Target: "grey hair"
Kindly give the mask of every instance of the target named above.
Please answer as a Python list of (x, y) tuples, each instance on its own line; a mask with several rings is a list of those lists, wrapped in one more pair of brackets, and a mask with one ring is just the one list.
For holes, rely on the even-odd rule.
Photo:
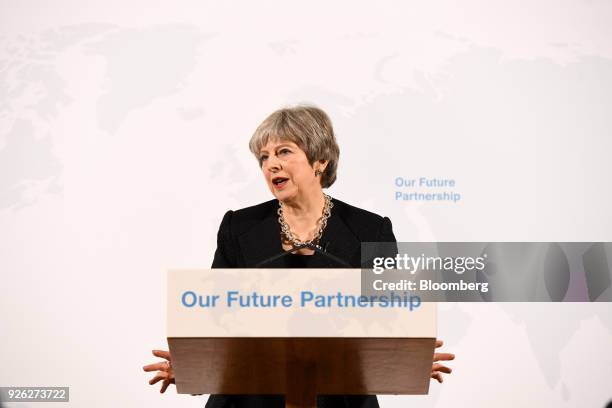
[(339, 155), (339, 148), (334, 133), (331, 121), (326, 113), (317, 107), (305, 105), (279, 109), (268, 116), (258, 127), (249, 142), (249, 148), (259, 161), (260, 150), (271, 140), (291, 141), (297, 145), (304, 151), (311, 166), (317, 161), (327, 160), (328, 164), (321, 176), (320, 183), (323, 188), (329, 187), (335, 182)]

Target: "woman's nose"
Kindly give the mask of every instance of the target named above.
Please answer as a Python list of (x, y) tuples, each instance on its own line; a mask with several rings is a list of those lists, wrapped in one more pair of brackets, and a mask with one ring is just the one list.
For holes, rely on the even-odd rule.
[(266, 169), (270, 171), (275, 172), (281, 169), (281, 167), (280, 162), (276, 156), (270, 156), (266, 161)]

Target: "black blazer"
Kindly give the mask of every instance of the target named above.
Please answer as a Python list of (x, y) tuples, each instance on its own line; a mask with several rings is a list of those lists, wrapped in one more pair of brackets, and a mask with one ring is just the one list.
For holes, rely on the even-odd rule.
[[(280, 226), (277, 212), (279, 205), (276, 199), (261, 204), (235, 211), (228, 211), (224, 216), (218, 232), (217, 247), (214, 257), (212, 268), (252, 268), (265, 261), (265, 268), (286, 267), (282, 258), (271, 262), (267, 261), (283, 251), (280, 236)], [(319, 243), (327, 252), (343, 260), (352, 267), (359, 268), (361, 264), (361, 242), (396, 242), (392, 229), (391, 221), (387, 218), (350, 205), (333, 198), (333, 206), (330, 217)], [(257, 396), (211, 395), (205, 408), (241, 408), (262, 407), (269, 408), (284, 407), (284, 396)], [(317, 402), (318, 408), (378, 408), (377, 396), (340, 396), (319, 396)], [(332, 259), (320, 257), (323, 261), (322, 267), (342, 267)]]
[[(228, 211), (223, 218), (218, 233), (217, 247), (211, 268), (251, 268), (283, 251), (280, 238), (280, 226), (277, 213), (278, 201), (273, 200), (236, 211)], [(332, 198), (333, 206), (327, 226), (323, 233), (320, 244), (328, 252), (346, 261), (351, 267), (359, 268), (361, 264), (361, 242), (396, 242), (390, 219), (353, 206)], [(279, 260), (266, 265), (266, 267), (283, 267), (283, 262)]]

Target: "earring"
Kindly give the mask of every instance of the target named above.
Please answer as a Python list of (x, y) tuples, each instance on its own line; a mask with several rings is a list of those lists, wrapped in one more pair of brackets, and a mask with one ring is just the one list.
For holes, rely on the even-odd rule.
[(317, 169), (314, 174), (315, 174), (315, 177), (317, 177), (321, 175), (322, 173), (321, 171)]

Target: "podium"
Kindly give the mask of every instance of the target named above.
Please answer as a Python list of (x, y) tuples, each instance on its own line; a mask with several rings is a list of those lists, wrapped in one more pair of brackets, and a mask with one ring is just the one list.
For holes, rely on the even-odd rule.
[(168, 343), (172, 359), (178, 393), (195, 394), (284, 394), (287, 407), (316, 407), (316, 395), (427, 394), (436, 335), (436, 306), (432, 303), (418, 304), (405, 293), (397, 295), (397, 303), (392, 306), (360, 299), (361, 269), (215, 269), (170, 271), (168, 275)]

